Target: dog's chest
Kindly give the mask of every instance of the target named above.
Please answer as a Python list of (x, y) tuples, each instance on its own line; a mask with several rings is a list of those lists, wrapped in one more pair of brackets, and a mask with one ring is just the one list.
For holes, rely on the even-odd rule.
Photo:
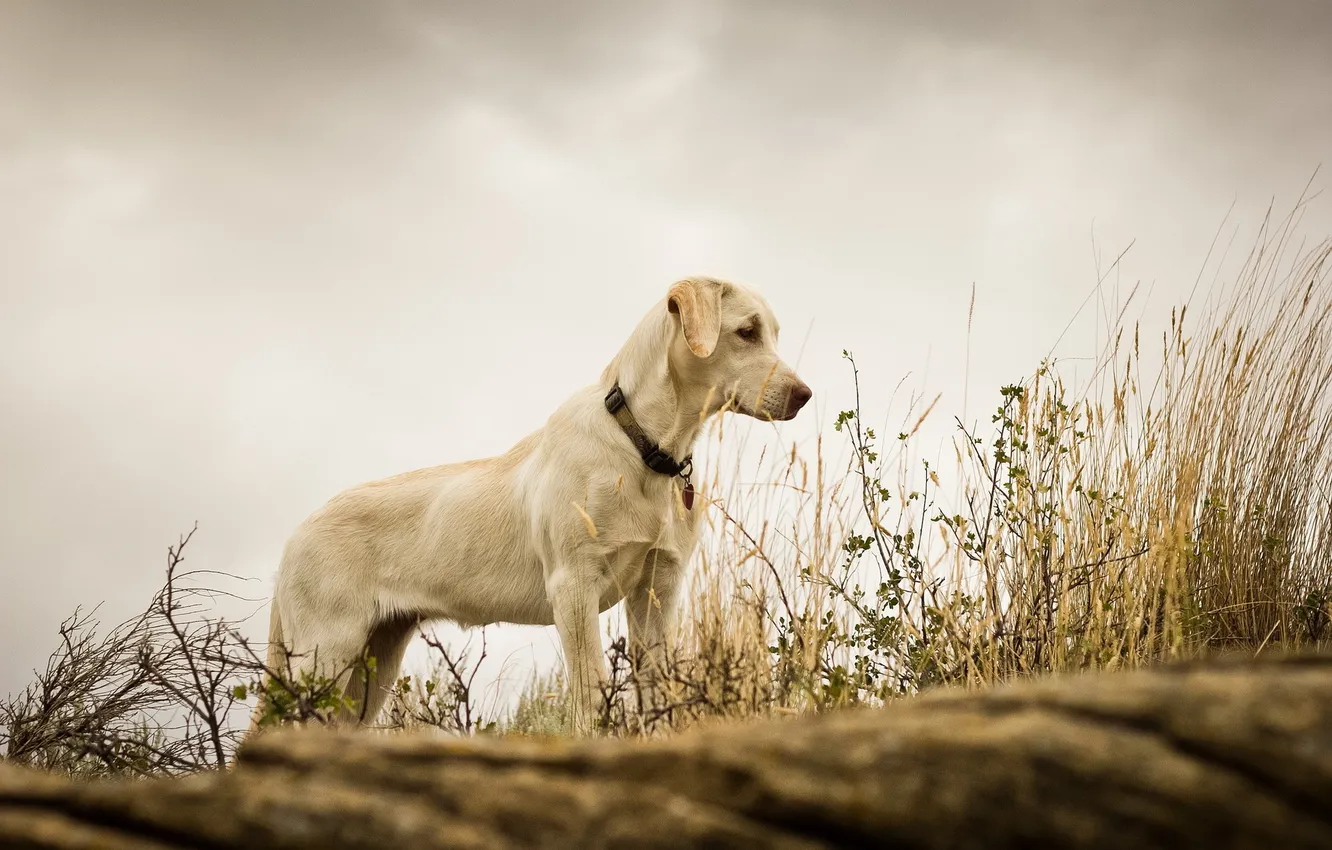
[(613, 485), (605, 488), (599, 495), (594, 523), (598, 526), (597, 537), (607, 548), (611, 568), (616, 574), (641, 566), (642, 560), (649, 550), (656, 549), (682, 557), (687, 557), (696, 520), (695, 512), (684, 508), (678, 490), (671, 479), (650, 480), (648, 488), (629, 490), (630, 485), (618, 480)]

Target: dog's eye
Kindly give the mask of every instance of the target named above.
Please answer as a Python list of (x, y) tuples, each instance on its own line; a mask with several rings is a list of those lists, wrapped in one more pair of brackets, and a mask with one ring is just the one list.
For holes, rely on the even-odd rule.
[(736, 334), (747, 341), (752, 341), (758, 336), (757, 328), (750, 326), (747, 326), (737, 329)]

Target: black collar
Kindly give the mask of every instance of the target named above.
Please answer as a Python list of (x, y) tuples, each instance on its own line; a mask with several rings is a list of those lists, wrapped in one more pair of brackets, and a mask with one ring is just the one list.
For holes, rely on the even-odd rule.
[(616, 419), (639, 453), (647, 467), (655, 472), (669, 477), (680, 476), (688, 483), (692, 468), (692, 455), (687, 456), (679, 463), (650, 439), (636, 421), (628, 407), (624, 394), (617, 382), (605, 397), (605, 407)]

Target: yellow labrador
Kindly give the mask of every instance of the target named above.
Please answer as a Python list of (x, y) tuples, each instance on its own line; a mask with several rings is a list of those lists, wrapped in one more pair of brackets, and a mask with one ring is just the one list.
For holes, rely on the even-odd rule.
[(597, 630), (599, 613), (624, 599), (631, 643), (657, 660), (674, 626), (683, 571), (696, 544), (698, 511), (693, 509), (690, 451), (707, 417), (726, 409), (764, 419), (791, 420), (813, 393), (777, 353), (778, 324), (765, 298), (748, 287), (704, 277), (678, 281), (638, 325), (597, 383), (576, 392), (535, 432), (498, 457), (432, 467), (357, 486), (334, 497), (298, 527), (284, 549), (270, 616), (270, 665), (282, 670), (289, 658), (294, 669), (319, 669), (330, 676), (367, 650), (377, 661), (372, 675), (352, 677), (345, 687), (357, 705), (343, 720), (374, 720), (396, 676), (406, 647), (422, 620), (446, 618), (464, 626), (508, 622), (556, 626), (562, 644), (577, 731), (589, 730), (607, 663)]

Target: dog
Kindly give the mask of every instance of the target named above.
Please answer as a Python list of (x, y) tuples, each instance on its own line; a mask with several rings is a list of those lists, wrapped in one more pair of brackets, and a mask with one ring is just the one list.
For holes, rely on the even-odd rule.
[[(574, 393), (535, 431), (500, 456), (427, 468), (356, 486), (337, 495), (301, 523), (284, 547), (270, 613), (269, 669), (347, 676), (344, 692), (351, 704), (335, 720), (359, 723), (374, 721), (397, 677), (405, 649), (423, 621), (444, 618), (466, 627), (501, 622), (555, 626), (562, 645), (575, 734), (589, 733), (607, 663), (598, 633), (598, 615), (623, 599), (631, 646), (650, 663), (660, 664), (673, 633), (685, 571), (697, 541), (699, 511), (694, 510), (691, 449), (708, 418), (726, 410), (765, 420), (792, 420), (813, 392), (777, 354), (779, 325), (765, 297), (749, 287), (704, 276), (677, 281), (637, 326), (596, 383)], [(369, 670), (350, 675), (350, 664), (367, 653), (376, 660)], [(250, 729), (256, 728), (264, 707), (261, 699)]]

